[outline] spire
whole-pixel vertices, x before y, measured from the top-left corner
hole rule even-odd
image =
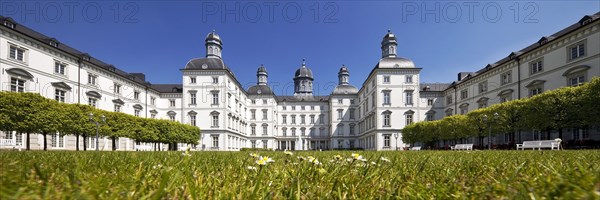
[[[217,58],[221,59],[222,46],[222,42],[219,35],[216,33],[214,29],[213,30],[213,31],[209,33],[206,37],[205,41],[206,51],[206,57],[209,58]]]
[[[268,74],[266,69],[263,64],[261,64],[257,71],[257,84],[260,85],[266,85],[267,83]]]
[[[388,31],[386,35],[384,37],[381,43],[382,57],[382,58],[391,57],[396,57],[397,47],[397,41],[395,36],[388,28]]]
[[[302,61],[302,67],[305,68],[306,67],[305,58],[303,58]]]
[[[339,85],[349,85],[349,72],[346,66],[344,65],[343,64],[338,73]]]

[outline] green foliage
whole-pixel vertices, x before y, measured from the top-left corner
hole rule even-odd
[[[431,122],[420,122],[406,126],[402,131],[403,139],[409,143],[420,142],[426,143],[441,140],[452,140],[473,137],[484,137],[488,135],[488,127],[492,126],[492,135],[507,133],[513,133],[520,130],[558,130],[560,138],[563,129],[600,125],[600,89],[600,78],[596,77],[584,85],[573,87],[565,87],[539,94],[532,97],[505,102],[469,112],[467,115],[455,115]],[[487,121],[483,120],[485,116],[489,117]],[[499,117],[494,117],[496,112]]]
[[[7,131],[16,131],[24,133],[40,133],[44,135],[55,133],[59,133],[63,135],[72,135],[95,136],[96,130],[96,123],[91,123],[88,114],[93,112],[94,120],[100,123],[100,128],[99,132],[101,136],[107,136],[112,138],[125,137],[144,142],[181,143],[197,144],[200,136],[200,131],[198,127],[178,123],[165,120],[150,119],[137,117],[122,113],[110,112],[98,109],[86,105],[61,103],[43,97],[38,94],[31,93],[0,92],[0,130]],[[105,116],[106,121],[102,121],[100,116]]]
[[[354,157],[348,152],[339,151],[315,152],[297,152],[293,155],[287,155],[283,152],[255,152],[261,156],[267,156],[275,162],[267,162],[263,165],[257,165],[258,158],[251,157],[248,152],[192,152],[188,153],[174,152],[83,152],[63,151],[41,152],[0,152],[0,186],[0,199],[458,199],[598,199],[600,176],[600,154],[597,150],[575,150],[571,151],[483,151],[453,152],[449,151],[357,152],[364,155]]]

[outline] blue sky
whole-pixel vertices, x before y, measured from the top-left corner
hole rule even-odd
[[[306,58],[307,65],[315,75],[315,83],[322,86],[337,82],[337,72],[344,63],[351,71],[351,83],[359,88],[380,57],[380,41],[389,29],[395,33],[399,41],[398,56],[411,59],[421,69],[421,82],[453,82],[460,71],[475,71],[533,43],[543,36],[552,34],[576,22],[584,16],[600,11],[600,1],[543,1],[539,2],[519,1],[421,1],[346,1],[342,2],[304,1],[152,1],[148,2],[94,1],[79,2],[43,1],[1,1],[0,6],[0,15],[8,16],[25,25],[128,72],[143,72],[151,83],[181,83],[181,70],[190,59],[205,56],[204,39],[207,33],[215,29],[224,42],[223,59],[243,85],[256,83],[256,69],[263,63],[269,72],[269,82],[276,85],[284,85],[290,82],[296,69],[301,66],[302,58]],[[319,88],[314,92],[321,95],[329,93],[332,88]],[[276,93],[281,95],[283,91],[275,89]]]

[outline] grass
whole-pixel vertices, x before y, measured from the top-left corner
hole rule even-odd
[[[62,151],[44,152],[0,152],[0,199],[398,199],[455,199],[529,199],[552,198],[575,199],[600,199],[600,150],[578,150],[574,151],[481,151],[459,152],[442,151],[398,152],[359,152],[367,161],[355,160],[349,152],[334,151],[330,152],[295,152],[293,156],[280,152],[257,152],[262,156],[267,156],[275,161],[258,166],[257,158],[251,157],[248,152],[191,152],[188,156],[178,152],[71,152]],[[310,162],[309,156],[314,156],[321,164]],[[335,159],[336,154],[342,156],[340,160]]]

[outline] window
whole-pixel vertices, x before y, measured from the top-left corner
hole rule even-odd
[[[310,115],[310,124],[314,124],[315,122],[315,115]]]
[[[174,122],[176,119],[175,120],[175,115],[169,115],[169,120]]]
[[[256,100],[252,99],[251,102],[252,105],[255,105],[256,104]],[[285,109],[284,108],[284,110],[285,110]]]
[[[55,62],[55,66],[54,71],[55,74],[66,75],[65,68],[66,70],[66,64],[58,62]]]
[[[389,112],[385,112],[383,116],[383,125],[384,127],[388,127],[392,126],[390,124],[391,121],[390,120],[391,115],[390,117],[391,113]]]
[[[303,126],[303,128],[301,128],[301,136],[305,136],[306,134],[306,130]]]
[[[413,122],[413,114],[407,114],[406,117],[406,125],[412,124]]]
[[[255,140],[251,140],[251,148],[256,148],[256,141]]]
[[[343,104],[343,99],[341,98],[339,99],[338,100],[338,104],[341,105]]]
[[[355,99],[350,99],[350,104],[353,105],[355,104]]]
[[[4,25],[12,29],[14,29],[15,26],[13,25],[15,24],[7,20],[5,20]]]
[[[155,97],[151,97],[150,100],[151,100],[150,103],[151,105],[155,105],[156,101],[156,98]]]
[[[338,131],[337,129],[338,135],[342,136],[343,134],[344,136],[344,124],[341,124],[341,123],[337,125],[337,127]]]
[[[196,82],[196,77],[190,77],[190,82],[191,84],[195,84]]]
[[[390,91],[383,91],[384,96],[383,100],[384,100],[383,104],[385,105],[389,105],[391,104],[390,95]]]
[[[306,110],[306,106],[301,106],[301,110]]]
[[[412,105],[413,103],[413,96],[412,91],[408,91],[410,92],[406,92],[406,105]]]
[[[287,115],[282,115],[282,124],[287,124]]]
[[[267,120],[267,118],[268,110],[264,109],[262,111],[262,120]]]
[[[11,58],[19,61],[24,62],[25,49],[17,47],[18,46],[11,45],[10,47],[9,58]]]
[[[115,95],[116,94],[120,94],[121,92],[121,85],[117,83],[114,83],[113,87]]]
[[[291,128],[291,136],[296,136],[296,128]]]
[[[151,113],[151,116],[149,116],[153,119],[157,118],[156,117],[156,113]]]
[[[55,148],[64,148],[64,136],[56,133],[50,135],[51,137],[51,146]]]
[[[434,99],[429,98],[427,101],[427,105],[429,106],[433,106],[434,102]]]
[[[66,96],[66,91],[58,89],[55,89],[55,100],[59,101],[60,102],[65,102]]]
[[[453,103],[453,99],[451,95],[450,95],[446,97],[446,104],[448,105]]]
[[[543,71],[543,59],[539,59],[529,63],[530,69],[530,75],[536,74],[537,73]]]
[[[263,99],[262,101],[263,103],[261,104],[266,105],[267,105],[267,99]]]
[[[175,107],[176,106],[175,101],[174,99],[169,99],[169,107]]]
[[[569,60],[572,60],[585,56],[585,42],[587,41],[581,41],[569,47],[568,46],[569,54]]]
[[[426,114],[426,121],[433,121],[434,119],[434,114]]]
[[[97,107],[97,99],[93,98],[89,98],[88,101],[88,105],[92,106],[93,107]]]
[[[461,93],[461,100],[463,100],[467,98],[468,98],[468,90],[464,89],[466,90],[462,90]]]
[[[291,120],[291,124],[296,124],[296,117],[297,116],[293,115],[291,117],[292,122]]]
[[[268,147],[268,140],[263,140],[262,139],[263,149],[267,149]]]
[[[214,127],[219,127],[219,116],[215,114],[213,114],[212,117],[212,122],[211,126]]]
[[[140,92],[138,91],[134,91],[134,98],[135,100],[139,100]]]
[[[256,135],[256,127],[253,123],[253,125],[251,125],[251,135]]]
[[[478,108],[483,108],[487,107],[487,102],[488,104],[487,100],[485,101],[480,101],[478,104]]]
[[[114,112],[120,112],[121,110],[121,105],[117,104],[115,104],[114,107]]]
[[[483,81],[485,82],[482,82],[478,84],[478,88],[479,94],[486,92],[487,92],[488,88],[487,85],[488,85],[487,81]]]
[[[268,125],[264,124],[262,126],[262,135],[267,135],[268,133]]]
[[[355,110],[356,109],[353,108],[349,109],[349,118],[350,120],[354,120],[355,118]]]
[[[293,112],[294,111],[296,110],[296,106],[292,105],[291,107]]]
[[[569,76],[568,81],[569,79],[569,86],[577,86],[583,84],[585,81],[585,76],[583,74],[579,74],[577,75],[573,75]]]
[[[251,118],[252,120],[256,120],[256,110],[255,109],[251,109]]]
[[[338,120],[342,120],[343,118],[343,109],[338,109],[337,112],[338,116]]]
[[[350,135],[354,135],[355,133],[355,125],[354,124],[350,124],[349,133]]]
[[[466,103],[462,104],[460,106],[460,114],[466,114],[468,111],[468,104]]]
[[[382,147],[386,148],[390,148],[390,144],[391,144],[390,140],[390,136],[392,135],[388,134],[385,134],[384,137],[384,146]]]
[[[217,84],[219,82],[219,78],[217,77],[212,77],[212,82],[213,84]]]
[[[11,90],[9,91],[14,92],[24,92],[25,84],[26,81],[24,80],[12,77],[11,78],[11,86],[10,84]]]
[[[324,109],[325,111],[324,106],[320,106],[320,110],[323,111]]]
[[[543,92],[543,88],[540,86],[536,86],[538,87],[533,87],[529,89],[529,95],[530,97],[534,96]]]
[[[212,105],[218,105],[219,103],[219,93],[213,92],[212,95]],[[195,98],[196,94],[194,93],[193,92],[194,99],[193,104],[196,104]]]
[[[315,106],[313,105],[310,106],[311,110],[315,110]]]
[[[283,105],[282,108],[282,110],[287,110],[287,106]]]
[[[282,128],[282,136],[287,136],[287,128],[283,127],[285,128]]]
[[[196,126],[196,114],[190,114],[189,118],[190,116],[190,125],[195,126]]]
[[[97,76],[92,74],[88,74],[88,84],[91,85],[96,85],[97,81]]]
[[[141,112],[141,110],[137,109],[135,109],[134,112],[134,116],[139,117]]]
[[[212,137],[212,146],[218,148],[219,144],[219,139],[218,135],[214,135],[210,137]]]
[[[374,91],[372,94],[372,100],[371,107],[375,107],[376,101],[375,97],[376,95]]]
[[[301,116],[300,120],[301,118],[301,122],[299,123],[304,124],[305,124],[305,115],[301,115],[300,118]]]
[[[502,85],[506,84],[511,83],[512,80],[511,71],[507,71],[509,72],[506,72],[502,74],[501,75],[501,83]]]
[[[383,83],[388,84],[390,83],[390,76],[384,76],[383,79]]]
[[[324,116],[325,115],[321,114],[319,116],[319,122],[320,124],[324,124],[325,118],[324,120]]]
[[[411,75],[406,75],[406,83],[412,83],[413,81],[413,76]]]

